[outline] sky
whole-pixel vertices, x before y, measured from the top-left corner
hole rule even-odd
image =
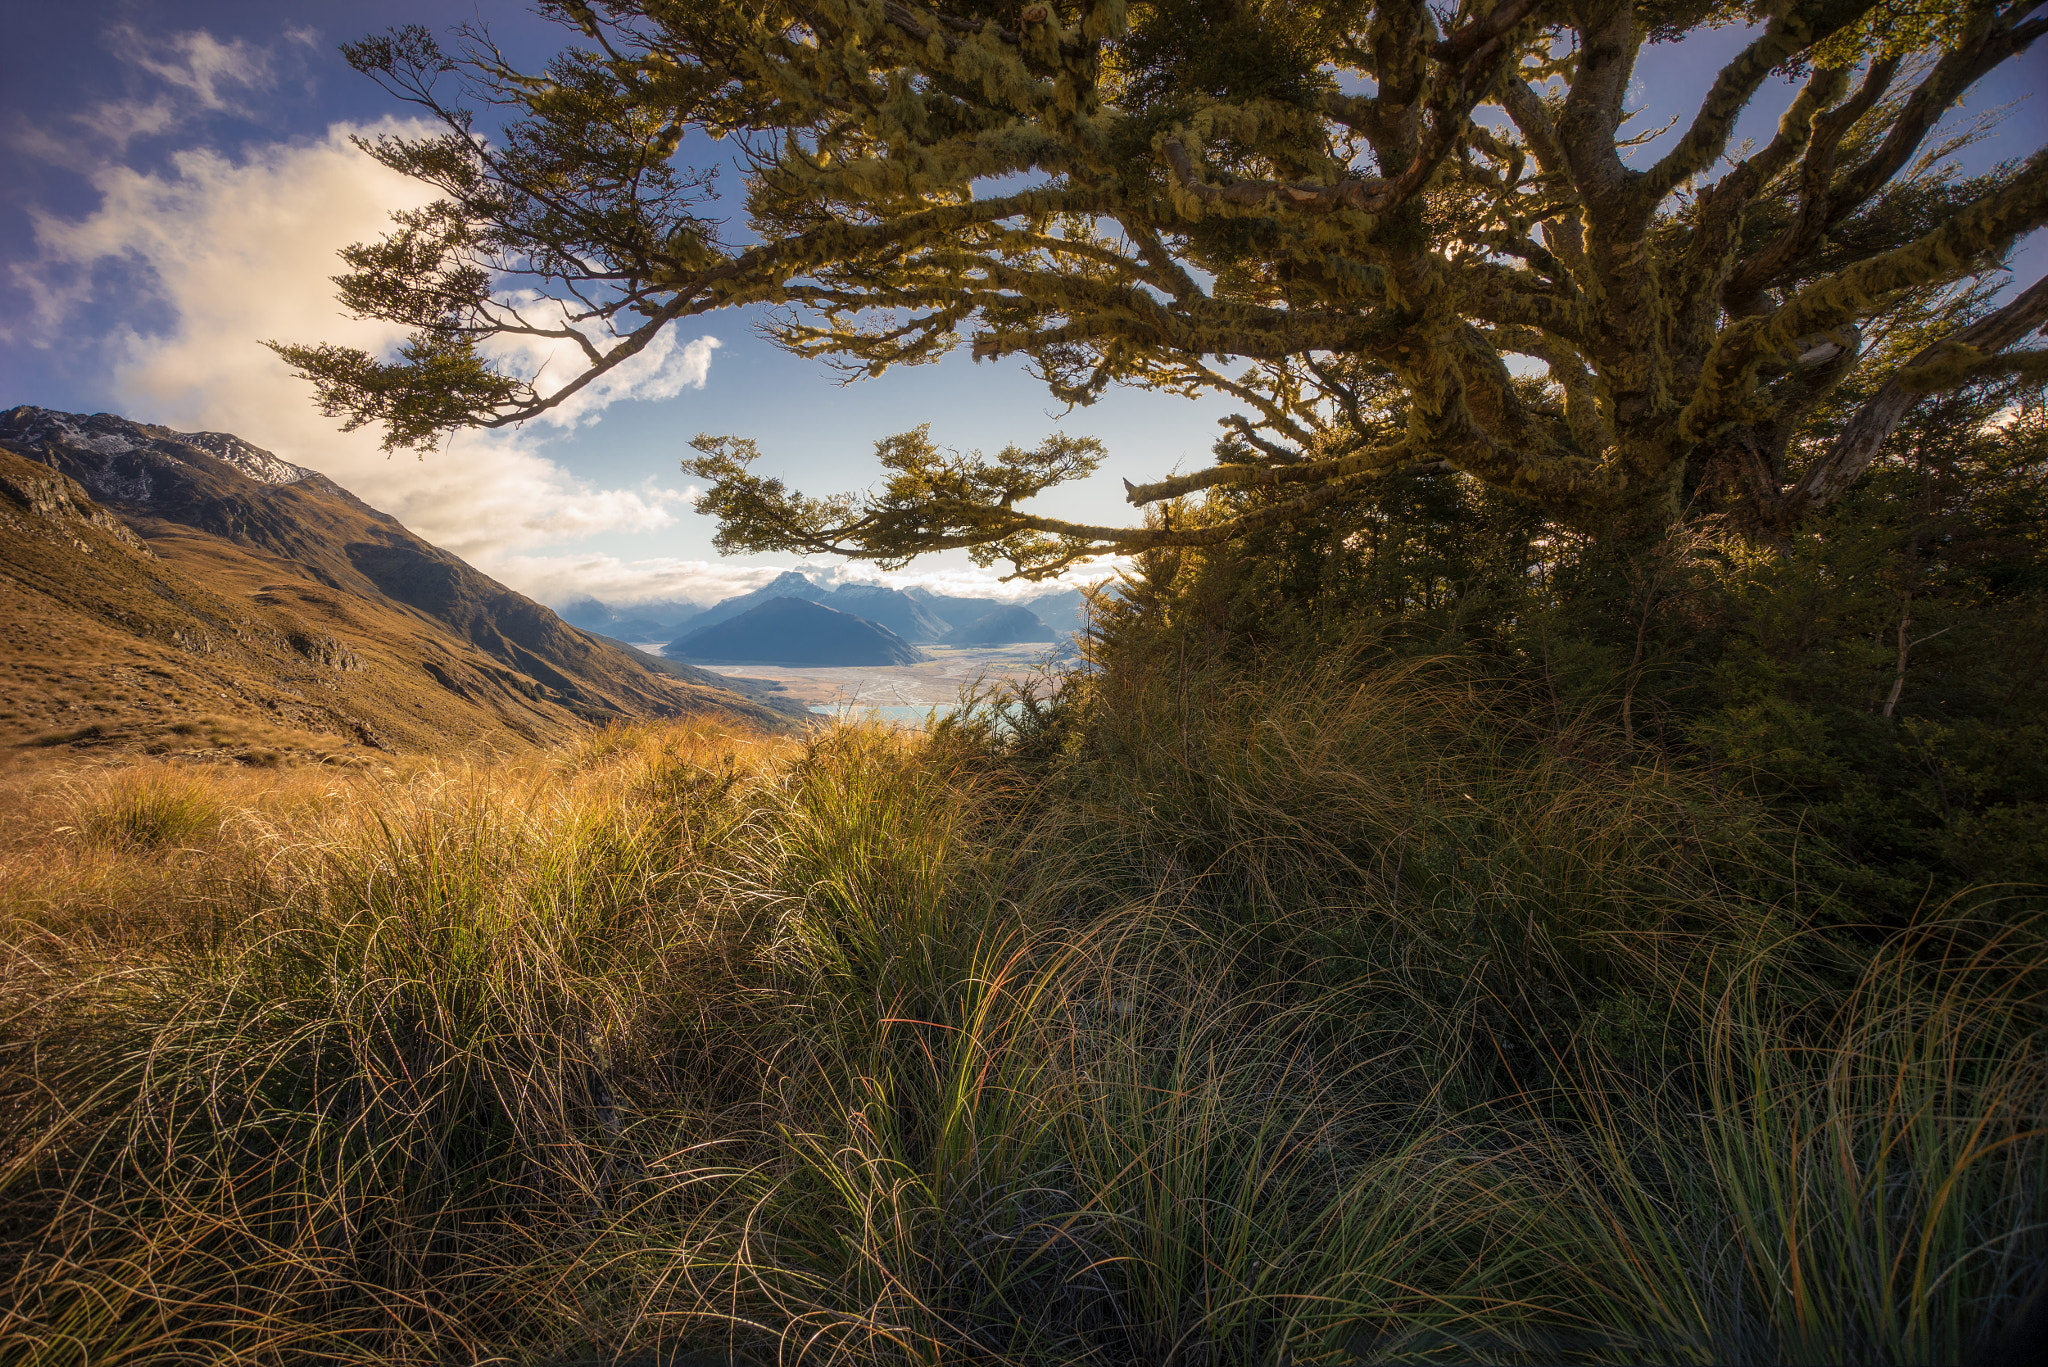
[[[519,4],[441,0],[79,0],[14,9],[0,63],[0,327],[0,403],[118,414],[180,430],[224,430],[329,476],[514,588],[556,605],[583,593],[621,604],[677,597],[710,603],[797,564],[828,580],[846,578],[1004,595],[1041,591],[972,567],[963,552],[924,558],[901,574],[784,556],[719,558],[678,463],[700,431],[755,438],[769,470],[811,494],[863,487],[875,478],[874,442],[927,421],[939,444],[965,450],[1035,445],[1055,431],[1100,438],[1110,455],[1094,478],[1044,495],[1033,510],[1095,523],[1132,520],[1121,486],[1204,465],[1228,403],[1125,390],[1068,413],[1015,361],[974,363],[963,353],[846,387],[824,364],[789,357],[756,333],[759,318],[735,312],[693,321],[553,420],[497,433],[465,433],[426,459],[382,453],[375,430],[341,433],[262,340],[329,341],[385,352],[402,337],[398,328],[343,317],[330,284],[341,246],[378,236],[392,211],[424,202],[421,189],[356,152],[349,135],[408,131],[407,110],[342,62],[337,44],[403,22],[444,28],[482,18],[514,62],[538,67],[562,36]],[[2026,154],[2048,141],[2048,47],[2006,65],[1972,92],[1961,119],[2006,106],[2005,122],[1965,156],[1965,170]],[[1744,35],[1726,29],[1642,54],[1635,93],[1648,122],[1691,110]],[[1768,138],[1790,89],[1777,82],[1753,106],[1738,135]],[[2048,270],[2048,251],[2037,233],[2014,263],[2022,286]]]

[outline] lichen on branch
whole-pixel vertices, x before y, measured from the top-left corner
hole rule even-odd
[[[1451,12],[1410,0],[1284,6],[1255,0],[603,0],[551,4],[567,42],[540,71],[517,70],[476,26],[444,43],[416,26],[348,46],[352,64],[442,122],[438,135],[368,143],[369,154],[437,189],[440,200],[347,254],[341,296],[354,313],[404,324],[413,340],[388,358],[323,345],[280,344],[327,412],[425,450],[452,428],[524,422],[644,349],[659,331],[725,310],[752,310],[775,343],[863,378],[951,354],[1022,357],[1059,400],[1083,409],[1115,385],[1234,401],[1213,465],[1134,485],[1139,505],[1246,487],[1300,492],[1259,502],[1258,517],[1321,517],[1357,482],[1416,465],[1445,465],[1584,528],[1657,526],[1687,508],[1738,511],[1745,526],[1779,527],[1840,493],[1834,474],[1806,479],[1804,432],[1848,395],[1867,395],[1861,442],[1896,428],[1903,395],[2040,373],[2037,358],[1978,340],[1917,362],[1888,390],[1887,354],[1864,339],[1993,270],[2048,214],[2042,156],[1967,180],[1943,172],[1930,137],[1976,79],[2025,53],[2048,25],[2037,0],[1965,0],[1939,23],[1902,24],[1876,0],[1810,0],[1687,9],[1627,0],[1468,0]],[[883,443],[875,492],[810,499],[755,471],[763,458],[744,438],[702,439],[693,462],[724,549],[828,551],[896,564],[928,550],[963,548],[1033,575],[1081,556],[1243,534],[1232,518],[1095,527],[1034,515],[1021,504],[1094,470],[1101,452],[1062,435],[985,458],[944,453],[921,428]],[[1643,123],[1627,105],[1641,47],[1732,17],[1752,24],[1748,43],[1669,126]],[[1801,83],[1767,144],[1732,148],[1733,129],[1779,78]],[[581,373],[548,381],[484,358],[532,353],[517,338],[560,342],[584,357]],[[714,216],[717,177],[744,180],[744,219]]]

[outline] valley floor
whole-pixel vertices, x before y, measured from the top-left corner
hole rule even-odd
[[[893,720],[909,720],[908,713],[955,704],[964,690],[981,683],[1020,683],[1040,675],[1055,646],[1051,643],[1030,643],[1004,647],[952,647],[933,645],[921,647],[933,659],[916,665],[853,667],[793,667],[766,665],[705,665],[701,667],[723,675],[782,682],[789,695],[818,711],[859,714],[870,708],[893,709],[882,714]],[[660,648],[650,642],[639,647],[652,653]]]

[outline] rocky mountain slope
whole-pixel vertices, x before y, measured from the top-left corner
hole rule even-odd
[[[695,629],[663,650],[669,658],[693,663],[762,664],[789,666],[855,666],[917,663],[927,658],[889,629],[866,619],[804,598],[780,597],[756,605],[732,619]]]
[[[24,406],[0,414],[0,709],[0,743],[109,744],[254,756],[527,744],[561,739],[608,719],[706,713],[763,726],[793,725],[804,709],[763,692],[744,698],[707,674],[694,679],[583,631],[424,541],[328,479],[223,433],[182,434],[104,414],[89,417]]]

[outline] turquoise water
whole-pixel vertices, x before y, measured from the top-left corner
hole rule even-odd
[[[917,705],[874,705],[866,706],[854,705],[814,705],[809,709],[815,713],[853,720],[872,715],[891,722],[912,727],[922,727],[930,715],[946,716],[958,709],[953,704]]]

